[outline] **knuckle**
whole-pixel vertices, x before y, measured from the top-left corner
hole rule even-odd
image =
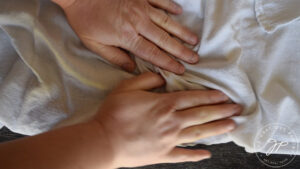
[[[177,105],[180,104],[181,100],[185,98],[186,98],[187,95],[188,97],[189,91],[178,91],[174,93],[173,93],[171,97],[173,102],[173,104]]]
[[[124,45],[131,44],[133,42],[134,42],[135,39],[137,39],[138,34],[130,24],[126,24],[121,30],[121,41]]]
[[[170,37],[168,33],[163,33],[160,37],[158,43],[162,45],[167,44],[169,41]]]
[[[171,20],[169,16],[164,14],[161,18],[161,24],[166,25],[164,26],[169,26]]]
[[[175,119],[172,117],[168,117],[168,121],[167,119],[165,123],[162,123],[162,126],[159,128],[164,128],[160,133],[161,136],[169,137],[173,138],[177,136],[181,129],[181,127],[179,121]]]
[[[130,42],[127,44],[129,44],[129,48],[133,50],[134,52],[139,53],[140,47],[141,46],[143,42],[143,38],[139,36],[135,36],[137,37],[132,38]]]
[[[173,133],[171,133],[175,136],[177,136],[183,128],[183,127],[182,123],[179,118],[175,118],[171,120],[173,120]]]
[[[150,11],[150,5],[144,1],[127,1],[128,5],[127,6],[128,13],[127,11],[128,16],[132,22],[133,23],[137,25],[144,22],[145,18],[148,18],[147,15]]]
[[[168,116],[173,118],[174,113],[176,110],[176,105],[172,102],[169,100],[171,99],[166,97],[160,100],[160,101],[163,107],[159,110],[162,110],[160,111],[162,116]]]
[[[153,46],[154,47],[148,47],[150,48],[149,51],[149,58],[148,58],[150,62],[154,62],[158,57],[159,59],[160,54],[160,50],[157,48]]]
[[[175,110],[175,105],[171,104],[167,106],[164,108],[164,114],[165,116],[169,116],[173,115],[173,113]]]
[[[178,63],[170,57],[169,56],[167,62],[166,60],[166,65],[168,65],[169,66],[171,70],[178,70],[180,68],[179,63]]]
[[[173,106],[169,105],[161,105],[162,107],[159,106],[158,109],[157,113],[155,113],[156,119],[167,119],[172,118],[173,114],[173,113],[175,110]],[[162,100],[160,101],[163,103],[166,101]]]
[[[185,56],[187,52],[187,48],[181,45],[179,45],[178,50],[178,54],[181,56]]]
[[[132,12],[132,14],[130,14],[130,18],[131,22],[135,25],[139,25],[141,20],[141,16],[136,12]]]
[[[170,101],[169,99],[168,102],[169,103],[168,106],[171,111],[176,111],[176,107],[178,106],[176,106],[178,102],[178,100],[171,97]]]
[[[177,125],[176,128],[177,126],[179,130],[183,129],[188,125],[186,125],[189,121],[190,119],[187,117],[181,112],[177,112],[175,115],[175,120],[177,121]]]

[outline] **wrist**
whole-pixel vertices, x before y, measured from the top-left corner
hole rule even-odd
[[[52,2],[56,3],[58,5],[62,8],[65,9],[69,7],[70,6],[75,3],[76,0],[52,0]]]
[[[115,162],[115,157],[113,148],[105,130],[103,126],[98,121],[94,120],[91,121],[87,123],[89,127],[92,132],[96,133],[98,142],[99,142],[98,147],[99,147],[101,151],[101,155],[105,155],[102,158],[100,168],[106,167],[104,168],[109,169],[114,169],[118,168],[116,163]],[[105,157],[105,161],[104,159]]]

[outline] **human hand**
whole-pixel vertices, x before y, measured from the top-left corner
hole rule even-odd
[[[177,74],[181,74],[185,71],[184,66],[179,63],[167,54],[171,54],[177,58],[189,63],[196,63],[199,59],[197,54],[183,45],[183,44],[169,35],[171,34],[188,43],[194,45],[198,42],[197,36],[186,28],[171,19],[163,10],[167,11],[174,14],[180,14],[182,11],[181,7],[171,0],[86,0],[82,1],[78,0],[53,0],[63,8],[70,24],[84,44],[87,48],[100,55],[107,60],[112,63],[122,67],[128,71],[133,71],[135,68],[135,63],[123,49],[131,52],[137,56],[155,65]]]
[[[210,153],[205,150],[189,150],[181,148],[177,148],[174,146],[184,143],[188,143],[208,137],[217,135],[228,132],[234,129],[236,125],[232,119],[224,119],[241,113],[241,106],[233,104],[224,104],[229,98],[218,91],[208,91],[200,90],[175,92],[173,93],[154,93],[145,91],[164,85],[164,81],[159,75],[152,73],[146,73],[125,81],[110,94],[108,96],[102,105],[96,120],[102,127],[105,133],[114,157],[115,167],[132,167],[152,164],[157,163],[170,163],[190,161],[198,161],[210,157]]]

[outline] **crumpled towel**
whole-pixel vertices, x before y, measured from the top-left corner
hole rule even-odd
[[[0,123],[15,132],[28,135],[33,135],[50,130],[65,118],[64,125],[76,123],[90,118],[97,110],[99,105],[108,92],[123,79],[133,76],[111,66],[102,61],[100,57],[92,53],[82,46],[79,40],[68,24],[62,10],[57,6],[48,0],[30,0],[26,1],[18,0],[11,0],[9,1],[0,1],[0,58],[1,62],[0,69]]]
[[[256,0],[255,7],[258,22],[259,22],[265,31],[270,32],[275,31],[278,27],[283,26],[289,23],[300,19],[300,9],[299,11],[300,5],[300,1],[298,0]]]
[[[256,137],[266,125],[275,123],[287,126],[296,137],[300,138],[300,104],[300,92],[299,88],[300,76],[299,66],[300,60],[300,30],[299,13],[290,11],[290,15],[281,18],[276,17],[297,4],[297,0],[279,1],[239,0],[176,0],[185,9],[182,16],[173,16],[174,19],[185,25],[199,35],[201,43],[192,48],[200,54],[200,63],[193,65],[184,64],[187,71],[182,77],[160,69],[135,57],[139,72],[152,71],[161,73],[167,82],[166,91],[170,91],[194,89],[215,89],[223,91],[235,102],[244,105],[244,113],[239,117],[233,117],[239,127],[230,133],[197,141],[197,143],[210,144],[215,144],[233,141],[237,144],[244,147],[249,152],[266,152],[266,149],[259,149],[255,148]],[[15,132],[33,135],[58,127],[74,124],[90,118],[97,110],[100,101],[104,99],[106,94],[121,80],[133,76],[106,63],[101,58],[85,49],[68,24],[62,12],[57,6],[46,0],[30,0],[26,1],[18,0],[0,1],[0,46],[1,50],[0,57],[6,64],[0,67],[0,122]],[[289,137],[284,133],[274,130],[260,141],[267,143],[268,139],[274,136],[277,141],[285,141],[291,144],[298,144],[299,141]],[[300,154],[299,150],[281,148],[275,153],[284,154]],[[277,25],[271,28],[267,25]],[[279,5],[283,10],[277,9]]]

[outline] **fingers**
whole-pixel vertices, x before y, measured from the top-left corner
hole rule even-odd
[[[173,1],[171,0],[148,0],[150,4],[154,5],[155,6],[165,10],[174,14],[181,14],[182,12],[182,7]]]
[[[225,94],[219,91],[215,90],[193,90],[189,91],[183,91],[172,93],[166,94],[167,96],[165,97],[172,99],[174,105],[176,110],[181,110],[198,106],[203,105],[216,104],[228,101],[230,99]]]
[[[197,35],[193,33],[187,28],[178,23],[171,19],[171,17],[169,16],[164,12],[160,10],[153,8],[151,8],[150,13],[150,17],[152,21],[161,27],[168,32],[174,35],[184,41],[192,45],[196,45],[198,43],[198,39]]]
[[[191,126],[203,124],[209,122],[226,118],[230,117],[234,115],[238,115],[241,113],[242,109],[243,108],[239,105],[233,104],[225,104],[221,105],[205,106],[202,107],[194,108],[183,111],[179,111],[174,115],[178,116],[181,122],[182,128],[186,128]]]
[[[151,72],[147,72],[140,75],[127,80],[124,80],[115,91],[121,91],[140,90],[148,90],[159,87],[165,84],[165,82],[163,78],[159,75]]]
[[[175,73],[180,74],[184,73],[185,70],[183,66],[172,58],[162,51],[156,46],[141,36],[138,35],[131,43],[124,47],[136,55],[147,61],[148,61],[155,65],[167,70]]]
[[[208,123],[196,126],[193,126],[182,130],[179,135],[178,142],[177,144],[188,143],[194,142],[201,139],[226,133],[231,131],[236,128],[236,125],[234,121],[230,119],[225,119],[227,120],[224,120]]]
[[[161,162],[164,163],[171,163],[188,162],[194,162],[209,158],[211,157],[211,153],[209,151],[205,150],[192,150],[181,148],[175,148],[166,156],[168,157]]]
[[[198,62],[199,58],[199,56],[194,52],[186,47],[181,43],[175,39],[173,38],[166,32],[154,24],[154,23],[146,21],[140,24],[137,29],[139,33],[148,39],[167,52],[180,59],[181,59],[186,62],[190,63],[194,63]],[[171,21],[166,21],[169,22]]]
[[[85,38],[82,38],[85,45],[88,48],[108,61],[113,64],[117,65],[130,72],[134,71],[135,67],[135,63],[134,62],[130,57],[130,56],[120,49],[112,46],[107,46],[96,42]]]

